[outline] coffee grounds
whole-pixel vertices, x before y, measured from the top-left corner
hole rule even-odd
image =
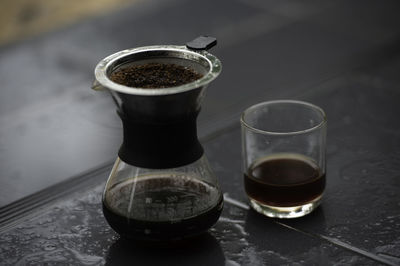
[[[113,82],[130,87],[143,88],[165,88],[178,86],[189,83],[201,78],[203,76],[190,68],[174,64],[148,63],[149,64],[138,65],[134,65],[124,68],[119,69],[111,74],[110,78]]]

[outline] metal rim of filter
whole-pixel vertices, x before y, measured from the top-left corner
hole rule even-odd
[[[108,89],[122,93],[134,95],[153,96],[167,95],[180,93],[192,90],[200,87],[205,86],[213,80],[220,74],[222,67],[220,60],[218,58],[204,50],[198,51],[194,51],[189,49],[184,46],[166,45],[157,45],[155,46],[148,46],[123,50],[113,54],[105,58],[98,63],[95,69],[95,77],[99,85]],[[179,59],[192,61],[194,63],[203,66],[207,71],[203,77],[193,82],[174,87],[159,89],[135,88],[126,86],[116,83],[109,79],[109,75],[118,68],[129,63],[142,60],[153,59],[157,59],[159,58],[166,59],[170,58],[179,60]]]

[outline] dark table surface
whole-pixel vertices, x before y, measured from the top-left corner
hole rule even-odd
[[[332,265],[400,265],[400,103],[400,4],[396,1],[266,1],[257,0],[210,1],[169,0],[165,1],[149,1],[22,42],[0,47],[0,170],[0,265],[70,264],[75,265],[125,265]],[[169,249],[143,248],[120,240],[104,220],[101,209],[101,193],[121,141],[121,125],[108,94],[90,91],[94,67],[99,60],[113,52],[127,48],[155,44],[183,44],[201,34],[215,35],[220,43],[211,51],[223,62],[223,73],[209,88],[199,120],[199,135],[211,164],[219,179],[225,198],[225,208],[218,223],[203,237]],[[287,220],[269,219],[249,210],[242,183],[239,116],[246,107],[257,102],[284,98],[304,100],[322,106],[328,117],[327,174],[328,183],[322,206],[304,218]]]

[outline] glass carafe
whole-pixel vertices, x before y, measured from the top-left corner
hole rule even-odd
[[[197,136],[196,120],[207,85],[218,76],[221,70],[220,61],[204,49],[211,47],[209,43],[203,48],[188,49],[188,46],[176,46],[170,45],[141,47],[117,52],[100,61],[95,70],[96,79],[92,89],[109,91],[114,100],[123,125],[123,141],[118,156],[105,187],[103,198],[103,210],[105,217],[112,228],[122,236],[129,238],[152,241],[180,239],[199,234],[210,228],[218,219],[223,207],[223,197],[216,178],[211,169]],[[203,76],[196,81],[179,86],[157,89],[132,88],[111,81],[110,76],[113,72],[132,65],[139,65],[148,63],[158,63],[173,64],[191,68]],[[210,42],[210,38],[204,37],[200,42]]]

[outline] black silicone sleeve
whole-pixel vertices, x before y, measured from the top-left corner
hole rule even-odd
[[[121,160],[129,164],[143,168],[160,169],[173,168],[183,166],[195,162],[203,155],[204,151],[197,137],[197,127],[196,122],[197,114],[193,114],[188,118],[184,120],[166,124],[158,124],[132,120],[121,113],[119,113],[123,123],[123,141],[118,154]]]

